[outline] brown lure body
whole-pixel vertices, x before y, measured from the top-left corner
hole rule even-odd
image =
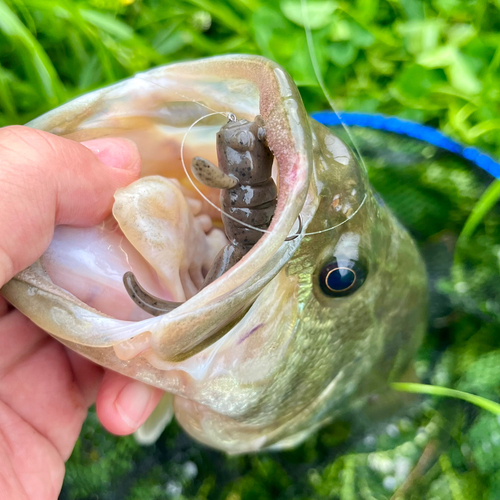
[[[276,208],[277,188],[271,176],[274,157],[267,144],[263,119],[259,115],[253,123],[246,120],[231,121],[222,127],[217,136],[217,152],[219,168],[202,158],[194,158],[192,165],[193,173],[197,179],[206,184],[207,177],[211,177],[209,172],[215,174],[219,171],[224,175],[219,184],[209,184],[221,189],[222,220],[229,243],[217,256],[205,279],[204,286],[215,280],[240,260],[257,243],[269,226]],[[234,219],[254,227],[252,228],[239,224]],[[234,185],[230,186],[232,180]]]
[[[277,199],[277,187],[272,177],[273,154],[267,144],[265,127],[262,117],[257,116],[254,122],[243,120],[231,120],[217,132],[216,144],[219,167],[200,157],[194,157],[191,167],[193,174],[199,181],[208,186],[221,189],[221,198],[222,220],[229,243],[220,251],[209,270],[201,287],[203,288],[218,278],[233,266],[247,254],[262,236],[269,226],[275,211]],[[139,285],[133,273],[124,274],[124,284],[130,296],[138,306],[154,316],[164,314],[176,308],[180,303],[165,301],[151,295]],[[238,220],[252,227],[237,223]]]

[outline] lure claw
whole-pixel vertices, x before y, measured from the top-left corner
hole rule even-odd
[[[134,302],[145,311],[152,315],[157,316],[162,315],[171,311],[183,303],[167,301],[156,297],[148,293],[138,282],[135,276],[132,272],[126,272],[123,277],[123,281],[126,291]]]
[[[204,158],[198,157],[194,157],[191,164],[191,169],[195,178],[203,184],[209,187],[221,189],[232,189],[238,184],[238,180],[234,177],[228,175],[223,172],[216,166]]]

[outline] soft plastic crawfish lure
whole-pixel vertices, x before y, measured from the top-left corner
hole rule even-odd
[[[232,115],[228,123],[223,126],[217,134],[217,144],[218,167],[206,159],[199,157],[193,158],[191,168],[194,175],[200,182],[209,187],[221,189],[222,222],[229,242],[218,254],[206,276],[201,288],[214,281],[237,263],[245,255],[250,251],[270,225],[276,207],[277,187],[271,175],[274,157],[267,143],[264,122],[260,115],[252,122],[244,119],[238,120]],[[163,300],[150,294],[140,286],[132,271],[124,274],[124,285],[130,296],[138,306],[155,316],[167,313],[177,307],[180,303]],[[244,225],[237,223],[241,221]]]

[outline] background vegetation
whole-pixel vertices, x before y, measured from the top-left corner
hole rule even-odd
[[[91,412],[69,464],[62,499],[306,499],[500,499],[500,417],[457,400],[427,399],[411,403],[407,412],[361,432],[342,421],[318,433],[295,451],[230,458],[195,444],[173,423],[154,447],[139,448],[131,438],[116,438],[104,432]],[[71,98],[161,63],[228,53],[258,53],[282,63],[296,81],[310,112],[330,107],[315,78],[305,34],[301,6],[298,0],[167,0],[0,0],[0,125],[23,123]],[[308,0],[308,11],[319,68],[338,109],[377,112],[407,117],[439,128],[453,137],[500,156],[500,0]],[[499,194],[496,186],[483,195],[491,179],[460,161],[426,145],[368,131],[354,130],[370,169],[371,181],[421,244],[431,279],[430,332],[414,366],[422,381],[475,393],[497,402],[500,397],[500,279],[500,214],[496,208],[483,215],[480,208],[493,206]],[[463,229],[474,206],[478,215]]]

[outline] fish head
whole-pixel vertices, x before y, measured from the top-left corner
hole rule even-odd
[[[264,448],[279,449],[295,446],[324,424],[356,413],[389,390],[388,384],[402,375],[419,345],[426,328],[426,271],[414,241],[386,207],[377,200],[369,185],[367,175],[350,149],[326,128],[311,120],[313,163],[313,173],[303,214],[304,219],[298,247],[279,272],[260,292],[252,306],[230,332],[197,357],[200,361],[209,356],[204,382],[188,397],[176,400],[176,413],[185,429],[202,442],[233,452],[254,451]],[[231,386],[230,398],[223,397]]]
[[[78,141],[111,136],[126,137],[137,143],[143,162],[143,178],[116,193],[112,218],[95,228],[58,228],[48,252],[36,263],[2,287],[2,294],[36,323],[66,345],[99,364],[169,392],[169,402],[182,426],[198,440],[231,453],[294,446],[325,422],[366,401],[369,394],[387,385],[387,381],[401,372],[418,345],[425,325],[425,275],[420,257],[409,235],[373,196],[366,175],[348,148],[327,129],[308,118],[295,84],[281,67],[261,57],[234,55],[166,66],[79,98],[34,121],[31,125]],[[250,122],[260,115],[265,126],[265,139],[276,160],[279,189],[276,210],[270,227],[245,257],[215,281],[198,292],[196,284],[224,240],[206,217],[221,218],[216,206],[219,192],[196,186],[205,199],[197,199],[184,165],[197,155],[215,161],[217,132],[227,121],[228,112]],[[151,318],[135,307],[125,291],[120,277],[130,270],[166,299],[185,302],[164,316]],[[154,415],[142,440],[151,442],[165,420]]]

